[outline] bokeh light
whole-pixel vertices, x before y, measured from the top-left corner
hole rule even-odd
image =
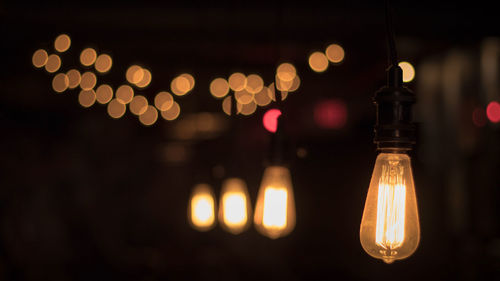
[[[61,66],[61,60],[59,56],[55,54],[52,54],[48,56],[47,61],[45,65],[45,70],[50,73],[53,73],[57,71]]]
[[[97,72],[103,73],[107,72],[111,69],[112,65],[112,59],[109,55],[105,54],[102,54],[98,56],[95,62],[95,68]]]
[[[81,81],[81,75],[79,71],[75,69],[70,69],[66,74],[68,78],[68,87],[71,89],[73,89],[79,86]]]
[[[96,95],[94,91],[95,90],[81,90],[78,97],[79,102],[81,106],[86,107],[86,108],[91,106],[95,103],[96,99]]]
[[[99,102],[101,104],[105,104],[109,102],[113,97],[113,90],[110,85],[104,84],[102,85],[100,85],[96,90],[96,96],[97,102]]]
[[[158,117],[158,113],[156,108],[154,106],[148,105],[144,111],[139,117],[140,122],[144,125],[149,126],[155,123]]]
[[[157,94],[154,99],[154,104],[157,109],[161,111],[165,111],[170,109],[174,103],[174,101],[173,97],[170,93],[163,91]]]
[[[108,104],[107,107],[107,111],[110,116],[115,119],[122,117],[125,114],[126,108],[125,104],[122,103],[116,99],[112,99]]]
[[[278,117],[282,114],[280,110],[278,109],[269,109],[263,116],[262,120],[264,128],[268,131],[273,133],[276,132],[278,124]]]
[[[52,86],[54,90],[55,91],[59,93],[63,92],[67,89],[69,84],[69,80],[66,74],[60,73],[55,76],[54,77],[52,81]]]
[[[345,126],[347,119],[347,107],[345,103],[341,100],[335,99],[330,99],[328,100],[322,101],[316,104],[314,108],[314,119],[317,125],[322,128],[327,129],[339,129]]]
[[[330,62],[335,63],[339,63],[343,61],[345,55],[345,51],[344,50],[340,45],[336,44],[332,44],[328,46],[325,52],[326,56]]]
[[[210,92],[213,96],[217,98],[221,98],[225,96],[229,93],[229,85],[225,78],[215,78],[210,84]]]
[[[247,76],[247,83],[245,89],[247,91],[252,94],[255,94],[262,90],[262,89],[264,85],[263,79],[258,75],[256,74],[251,74]]]
[[[222,108],[224,112],[225,113],[230,116],[231,116],[232,112],[231,111],[231,102],[233,102],[233,100],[231,96],[227,96],[223,101],[222,104]]]
[[[126,78],[129,83],[134,84],[138,83],[139,82],[143,79],[144,75],[144,71],[140,66],[136,65],[133,65],[129,67],[126,72]]]
[[[68,88],[69,80],[66,74],[60,73],[53,78],[52,83],[53,90],[59,93],[63,92]]]
[[[35,67],[39,68],[44,67],[48,60],[48,55],[46,51],[42,49],[39,49],[35,51],[32,57],[32,62]]]
[[[140,81],[136,83],[136,86],[140,88],[143,88],[149,85],[152,79],[152,75],[150,71],[144,68],[143,69],[143,77]]]
[[[248,104],[253,101],[254,97],[255,96],[244,89],[243,90],[235,92],[235,97],[239,104]]]
[[[171,90],[175,95],[182,96],[186,94],[190,91],[191,88],[189,80],[185,77],[181,76],[177,76],[179,77],[174,78],[171,83]]]
[[[69,36],[65,34],[60,34],[55,40],[54,44],[54,48],[59,52],[63,52],[67,51],[70,47],[71,43],[71,40]]]
[[[278,90],[283,91],[289,91],[289,89],[291,89],[294,80],[286,81],[281,80],[277,75],[276,78],[276,86]]]
[[[272,83],[268,86],[268,90],[267,92],[269,97],[272,101],[276,101],[275,90],[275,88],[274,83]],[[280,91],[282,100],[283,101],[287,98],[288,94],[286,91]]]
[[[309,60],[309,65],[312,70],[316,72],[323,72],[328,68],[329,62],[327,58],[324,53],[320,52],[315,52],[310,55],[308,62]]]
[[[292,81],[297,74],[296,73],[296,69],[292,64],[288,63],[283,63],[279,65],[277,69],[276,74],[280,80],[285,81]]]
[[[94,88],[97,82],[97,78],[95,74],[92,72],[86,72],[82,74],[80,83],[80,87],[84,90],[89,90]]]
[[[176,119],[180,114],[180,107],[178,103],[174,101],[172,105],[168,110],[162,111],[161,110],[161,114],[162,118],[168,121],[171,121]]]
[[[237,103],[237,109],[239,114],[242,114],[248,116],[252,114],[256,111],[257,107],[257,104],[252,100],[250,103],[244,104]]]
[[[270,105],[271,100],[270,96],[268,92],[270,90],[266,87],[263,87],[261,91],[254,95],[254,100],[258,106],[267,106],[269,103]]]
[[[122,85],[117,89],[115,94],[116,96],[116,100],[124,104],[127,104],[131,102],[133,98],[134,94],[134,93],[133,89],[129,86],[127,85]]]
[[[474,125],[478,127],[483,127],[486,125],[487,121],[486,112],[483,108],[479,107],[478,107],[474,109],[472,113],[472,120]]]
[[[178,76],[183,77],[188,80],[189,84],[189,90],[187,91],[191,91],[194,88],[195,84],[195,80],[193,76],[191,74],[185,73]]]
[[[500,103],[496,102],[497,101],[493,101],[489,103],[487,107],[486,112],[488,118],[491,122],[496,123],[500,122]]]
[[[403,75],[403,82],[410,82],[414,79],[415,75],[415,70],[413,66],[408,62],[404,62],[401,62],[398,64],[401,69],[402,69]]]
[[[236,92],[236,91],[240,91],[244,89],[245,88],[247,83],[247,79],[245,75],[237,72],[238,73],[234,73],[229,77],[228,82],[231,89]]]
[[[82,65],[87,66],[91,66],[96,61],[97,55],[96,51],[92,48],[87,48],[83,50],[80,55],[80,61]]]
[[[138,95],[133,98],[129,105],[130,112],[136,115],[140,115],[145,113],[148,108],[148,103],[147,99],[143,96],[142,95]]]

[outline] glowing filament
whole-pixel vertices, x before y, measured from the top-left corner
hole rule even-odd
[[[264,197],[263,218],[263,226],[269,228],[282,229],[286,227],[287,219],[287,200],[288,194],[286,188],[280,188],[268,187],[265,191]]]
[[[192,214],[192,221],[195,226],[202,227],[206,227],[211,226],[214,222],[214,200],[210,195],[206,194],[202,194],[196,195],[192,198],[191,210]]]
[[[223,195],[223,208],[224,206],[223,214],[223,219],[225,224],[230,227],[239,227],[245,225],[247,221],[247,213],[246,198],[244,193],[238,192],[229,192]]]
[[[399,248],[402,245],[405,238],[405,218],[406,196],[406,186],[401,176],[403,168],[390,165],[390,167],[383,166],[382,171],[382,175],[379,181],[377,208],[376,233],[375,243],[388,251]]]

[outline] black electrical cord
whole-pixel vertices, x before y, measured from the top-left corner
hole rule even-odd
[[[397,66],[398,64],[398,58],[395,40],[395,35],[393,22],[392,15],[392,9],[391,2],[390,0],[386,0],[385,2],[386,26],[387,40],[388,48],[388,60],[389,66]]]

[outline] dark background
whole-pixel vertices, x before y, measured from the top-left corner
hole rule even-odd
[[[376,155],[372,129],[375,119],[371,96],[385,81],[386,54],[383,1],[360,1],[244,2],[237,5],[231,2],[69,1],[4,1],[0,4],[1,26],[0,103],[0,280],[435,280],[500,280],[500,211],[497,204],[500,193],[500,129],[498,124],[473,125],[472,112],[499,98],[498,85],[484,87],[484,46],[500,35],[497,9],[487,2],[398,1],[394,6],[399,59],[411,61],[418,71],[414,81],[407,84],[420,99],[415,109],[419,140],[412,155],[422,234],[419,248],[409,259],[389,265],[368,256],[361,248],[358,235],[363,206]],[[222,113],[220,102],[209,95],[208,84],[216,77],[228,77],[232,72],[258,73],[271,82],[276,66],[285,60],[294,63],[303,83],[284,103],[288,132],[295,147],[290,151],[298,223],[291,235],[273,241],[257,233],[253,227],[236,237],[217,227],[204,233],[191,229],[187,221],[187,204],[192,185],[204,181],[212,184],[217,195],[222,179],[233,174],[245,179],[254,203],[270,138],[260,122],[265,109],[260,107],[253,115],[230,118]],[[152,127],[144,127],[130,112],[116,121],[107,115],[105,106],[97,104],[87,109],[78,105],[76,89],[57,95],[51,88],[52,75],[31,65],[31,55],[41,47],[53,53],[53,41],[61,32],[71,35],[72,47],[63,56],[63,69],[80,68],[77,54],[88,45],[113,56],[113,70],[98,79],[116,86],[125,83],[124,72],[134,62],[150,68],[154,81],[141,93],[151,100],[159,90],[168,90],[172,78],[185,71],[197,79],[193,92],[177,100],[181,106],[180,120],[170,122],[160,119]],[[345,102],[348,112],[346,125],[339,129],[323,129],[314,124],[313,111],[316,103],[331,99]],[[218,113],[220,131],[212,136],[187,137],[177,134],[183,120],[202,112]],[[347,53],[344,62],[318,74],[309,69],[307,58],[314,51],[323,51],[330,43],[340,43]]]

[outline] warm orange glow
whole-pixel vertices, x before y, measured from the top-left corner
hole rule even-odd
[[[239,91],[243,90],[246,86],[247,82],[246,76],[244,74],[240,73],[234,73],[229,77],[228,81],[230,88],[234,91]]]
[[[266,87],[262,87],[264,88],[256,94],[254,96],[254,100],[258,106],[266,106],[271,103],[271,99],[268,92],[270,90]]]
[[[172,105],[169,109],[165,111],[161,111],[161,115],[165,120],[170,121],[174,120],[179,116],[180,112],[180,107],[178,103],[174,101]]]
[[[143,114],[139,115],[139,119],[142,124],[148,126],[152,125],[153,124],[157,121],[158,117],[158,112],[156,108],[154,106],[150,105],[149,104]]]
[[[230,178],[223,181],[219,206],[219,215],[218,213],[219,222],[224,229],[234,234],[239,234],[248,228],[250,220],[249,219],[251,211],[249,196],[245,182],[238,178]]]
[[[96,99],[96,95],[94,91],[95,90],[81,90],[78,97],[79,102],[81,106],[86,107],[86,108],[91,106],[95,103]]]
[[[282,64],[278,66],[276,73],[280,80],[285,81],[292,81],[296,75],[296,69],[292,64],[288,63],[282,63]]]
[[[380,153],[377,158],[366,200],[360,231],[360,239],[364,250],[370,255],[387,263],[391,263],[397,260],[406,258],[414,253],[418,246],[420,235],[420,231],[417,206],[412,173],[410,159],[405,153]]]
[[[80,55],[80,61],[82,65],[87,66],[91,66],[96,61],[97,55],[96,51],[92,48],[87,48],[83,50]]]
[[[403,82],[410,82],[414,79],[415,75],[415,70],[412,64],[404,61],[399,63],[399,67],[402,69],[403,73]]]
[[[67,51],[70,47],[71,43],[71,40],[69,36],[65,34],[60,34],[56,39],[54,43],[54,48],[59,52],[63,52]]]
[[[130,86],[126,85],[122,85],[117,89],[115,94],[116,96],[116,100],[124,104],[127,104],[131,102],[134,95],[134,91],[133,90]]]
[[[335,63],[339,63],[343,61],[345,54],[344,50],[340,45],[336,44],[332,44],[328,46],[325,52],[326,56],[330,62]]]
[[[191,74],[185,73],[183,74],[181,74],[180,77],[183,77],[187,79],[189,83],[189,90],[187,91],[191,91],[194,88],[195,84],[195,80],[194,78]]]
[[[35,51],[32,57],[32,62],[35,67],[39,68],[44,67],[48,60],[48,55],[46,51],[42,49],[40,49]]]
[[[155,106],[158,110],[163,111],[169,110],[172,106],[174,102],[173,96],[170,93],[163,91],[161,92],[160,92],[155,96],[154,103]]]
[[[297,90],[300,86],[301,81],[298,75],[293,79],[293,82],[291,86],[287,91],[289,92],[293,92]]]
[[[224,112],[225,113],[230,116],[231,116],[232,112],[231,111],[231,102],[233,102],[233,98],[231,96],[227,96],[223,101],[222,104],[222,108]]]
[[[143,69],[143,78],[137,84],[136,82],[136,86],[142,88],[147,87],[150,83],[152,79],[152,76],[150,71],[144,68]]]
[[[148,103],[147,99],[143,96],[141,95],[140,95],[133,97],[133,98],[129,105],[130,112],[136,115],[141,115],[145,113],[148,108]]]
[[[98,56],[95,62],[95,68],[98,72],[103,73],[107,72],[111,69],[112,65],[112,59],[109,55],[105,54],[102,54]]]
[[[191,85],[188,79],[182,76],[177,76],[179,77],[174,78],[171,83],[171,90],[175,95],[182,96],[186,94],[190,91],[191,87]]]
[[[52,83],[53,90],[59,93],[63,92],[67,89],[69,84],[69,80],[66,74],[60,73],[53,78]]]
[[[242,114],[247,116],[252,114],[256,111],[257,107],[257,104],[252,100],[251,102],[246,104],[242,104],[238,103],[237,106],[238,113]]]
[[[254,222],[257,230],[270,238],[275,239],[289,234],[295,228],[295,206],[290,174],[289,170],[285,167],[281,166],[270,166],[265,170],[259,191],[255,211]]]
[[[264,85],[263,79],[258,75],[256,74],[251,74],[247,76],[247,84],[245,88],[245,90],[252,94],[255,94],[261,91]]]
[[[245,90],[243,90],[235,92],[235,97],[238,102],[239,103],[243,104],[247,104],[253,101],[254,97],[254,95]]]
[[[295,79],[295,77],[293,80],[287,81],[280,80],[278,76],[276,76],[276,83],[278,90],[283,91],[289,91],[289,90],[292,86]]]
[[[215,202],[212,190],[210,186],[206,184],[199,184],[193,189],[189,203],[188,212],[188,218],[190,223],[192,227],[200,231],[206,231],[210,229],[214,226],[215,222]]]
[[[97,78],[95,74],[92,72],[86,72],[82,74],[80,83],[80,87],[84,90],[89,90],[94,88],[97,82]]]
[[[126,78],[129,83],[134,84],[138,83],[143,79],[144,75],[144,69],[137,65],[131,65],[127,70],[126,74]]]
[[[96,96],[97,102],[99,102],[101,104],[105,104],[111,101],[111,100],[113,96],[113,90],[110,85],[104,84],[98,87],[96,91]]]
[[[320,52],[315,52],[310,55],[309,60],[309,65],[313,71],[318,72],[323,72],[328,68],[329,62],[327,58],[324,53]]]
[[[269,98],[273,101],[276,101],[275,90],[275,88],[274,83],[271,83],[268,87],[268,94]],[[287,98],[288,94],[286,91],[279,91],[281,92],[281,96],[283,101]]]
[[[66,74],[69,80],[68,81],[68,87],[71,89],[73,89],[79,86],[81,81],[81,75],[79,71],[75,69],[70,69]]]
[[[121,117],[125,114],[126,108],[125,104],[124,104],[120,102],[116,99],[112,99],[108,104],[107,107],[107,111],[108,113],[111,117],[116,119]]]
[[[221,98],[225,96],[229,93],[229,85],[225,78],[215,78],[210,84],[210,91],[213,96],[217,98]]]
[[[52,73],[56,72],[61,66],[61,60],[59,56],[55,54],[53,54],[48,56],[46,64],[45,63],[45,68],[47,72]]]

